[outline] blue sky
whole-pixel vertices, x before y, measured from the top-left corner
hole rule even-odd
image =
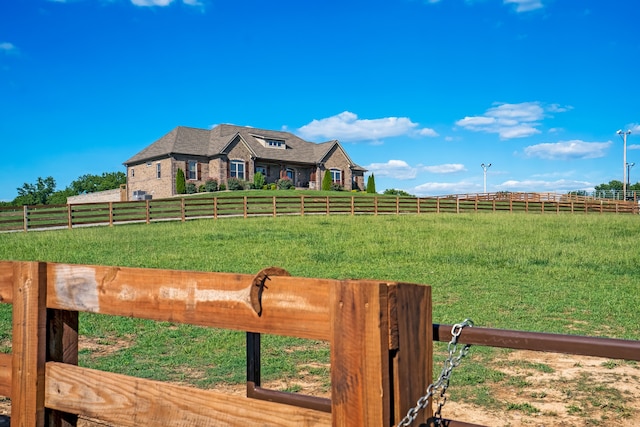
[[[376,175],[376,189],[398,188],[420,196],[483,191],[483,163],[492,165],[487,172],[487,191],[552,191],[589,190],[598,184],[623,177],[623,143],[616,130],[632,130],[627,141],[627,161],[639,163],[631,172],[632,184],[640,178],[640,2],[621,0],[295,0],[7,0],[0,2],[0,142],[5,158],[0,173],[0,200],[13,200],[17,188],[40,177],[54,176],[59,190],[81,175],[125,170],[121,163],[178,125],[205,128],[224,123],[293,132],[312,142],[340,139],[354,161]]]

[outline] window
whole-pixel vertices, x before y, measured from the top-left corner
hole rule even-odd
[[[157,163],[156,166],[156,178],[159,179],[161,178],[161,163]]]
[[[342,182],[342,171],[337,169],[330,169],[331,177],[332,179],[332,183],[336,183],[341,184]]]
[[[239,179],[244,180],[245,178],[245,172],[244,168],[245,164],[243,160],[232,160],[230,163],[230,177],[238,178]]]
[[[135,177],[135,169],[133,168],[131,168],[131,177]]]
[[[281,140],[279,140],[267,139],[266,142],[269,147],[278,148],[285,148],[285,142]]]
[[[198,178],[197,161],[191,160],[186,163],[188,163],[187,168],[188,169],[187,174],[187,179],[190,180],[197,180]]]
[[[259,172],[266,178],[267,176],[267,168],[264,166],[256,166],[255,171],[256,173]]]

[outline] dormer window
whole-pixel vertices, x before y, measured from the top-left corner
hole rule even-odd
[[[251,135],[263,146],[269,148],[286,149],[286,143],[284,140],[272,139],[256,135]]]

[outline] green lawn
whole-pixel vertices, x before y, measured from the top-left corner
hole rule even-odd
[[[639,340],[638,311],[640,304],[640,242],[637,216],[612,214],[538,215],[497,213],[387,216],[319,216],[206,220],[200,220],[23,233],[0,234],[0,260],[27,260],[244,273],[254,274],[266,266],[281,266],[296,276],[327,278],[367,278],[428,284],[433,287],[434,323],[454,323],[470,316],[478,326],[634,339]],[[146,377],[186,382],[206,387],[218,382],[244,382],[244,335],[233,332],[85,314],[81,315],[81,332],[97,346],[81,351],[81,365]],[[292,381],[285,389],[297,390],[294,381],[302,376],[317,377],[327,387],[328,348],[321,343],[271,336],[263,346],[264,380],[279,378]],[[473,355],[457,381],[474,387],[472,401],[483,402],[484,382],[508,381],[487,363],[503,354],[504,350],[473,348]],[[4,305],[0,339],[6,346],[11,329]],[[437,360],[441,360],[442,347],[436,347]],[[117,351],[104,350],[119,343]],[[314,367],[301,371],[300,364]]]

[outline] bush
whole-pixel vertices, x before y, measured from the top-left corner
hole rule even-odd
[[[387,189],[382,193],[385,195],[393,195],[407,197],[415,197],[415,196],[407,192],[402,190],[392,189]]]
[[[294,186],[290,179],[286,178],[283,178],[277,181],[277,188],[280,190],[294,189]]]
[[[321,190],[326,191],[332,190],[331,189],[332,183],[332,179],[330,170],[326,170],[324,174],[321,186]]]
[[[209,192],[213,192],[218,191],[218,183],[216,180],[212,179],[208,179],[205,184],[205,191]]]
[[[376,193],[376,189],[375,182],[374,174],[372,173],[368,178],[367,182],[366,191],[368,193],[374,194]]]
[[[260,172],[256,172],[254,175],[253,180],[253,187],[256,189],[262,189],[265,183],[265,179],[264,175]]]
[[[186,184],[185,177],[184,173],[182,169],[178,168],[176,175],[176,193],[179,194],[185,194],[186,192]]]
[[[205,186],[206,185],[202,184],[198,187],[198,192],[201,193],[205,192],[206,190],[205,191]]]
[[[332,183],[330,187],[330,190],[333,191],[343,191],[343,186],[337,183]]]
[[[227,188],[231,191],[236,191],[245,189],[245,183],[241,180],[237,178],[232,177],[227,180]]]
[[[219,191],[225,191],[226,189],[226,185],[224,183],[220,183],[219,186]]]
[[[197,192],[197,189],[195,184],[190,182],[186,184],[186,194],[193,194]]]
[[[277,188],[277,187],[276,183],[272,183],[270,186],[271,191],[272,190],[276,190]]]

